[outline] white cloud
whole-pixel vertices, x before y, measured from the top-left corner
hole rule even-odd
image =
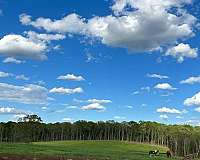
[[[190,98],[185,99],[184,101],[184,105],[189,106],[200,106],[200,92],[199,92]]]
[[[167,92],[162,94],[159,96],[166,97],[174,95],[175,94],[171,92]]]
[[[86,105],[81,107],[82,110],[92,110],[101,111],[105,111],[106,109],[107,108],[102,105],[98,103],[92,103],[88,105]]]
[[[131,94],[136,95],[141,94],[146,92],[150,92],[151,90],[152,89],[148,86],[144,87],[141,87],[140,90],[136,91],[135,91]]]
[[[11,73],[4,72],[0,71],[0,78],[11,77],[15,76],[15,79],[22,80],[26,80],[27,81],[31,78],[24,76],[26,75],[21,74],[23,75],[15,75]]]
[[[176,116],[176,119],[183,119],[185,117],[180,116]]]
[[[172,87],[170,84],[166,83],[161,83],[154,86],[155,89],[168,90],[176,90],[177,88]]]
[[[19,118],[23,118],[27,115],[25,114],[17,114],[13,116],[14,120],[18,120]]]
[[[15,119],[17,119],[22,118],[26,116],[26,114],[17,114],[12,117]]]
[[[96,103],[103,104],[108,103],[112,103],[112,101],[110,100],[105,100],[93,99],[89,99],[88,102],[91,103]]]
[[[43,80],[39,80],[39,81],[34,82],[39,85],[45,85],[46,84]]]
[[[55,40],[62,40],[66,38],[65,35],[59,34],[40,34],[33,31],[27,31],[29,32],[25,32],[25,33],[30,40],[34,41],[38,42],[36,41],[40,41],[49,42]]]
[[[179,83],[184,84],[191,84],[200,83],[200,76],[196,76],[198,77],[190,77],[185,80],[183,80]]]
[[[18,120],[23,118],[26,117],[26,114],[16,114],[15,116],[14,114],[11,120],[12,121],[17,122]]]
[[[195,126],[200,126],[200,120],[194,119],[192,119],[187,121],[184,123],[190,125]]]
[[[151,88],[148,86],[146,87],[141,87],[141,90],[144,91],[150,92]]]
[[[123,116],[115,116],[112,118],[119,120],[125,120],[127,118]]]
[[[73,88],[74,89],[61,87],[59,88],[54,88],[49,91],[51,93],[64,94],[69,95],[79,93],[83,93],[84,92],[82,88],[81,87]]]
[[[131,109],[135,108],[134,107],[130,105],[129,105],[127,106],[126,107],[126,108]]]
[[[63,118],[62,121],[67,122],[71,122],[75,121],[71,118],[65,117],[67,118]]]
[[[56,41],[65,39],[65,35],[57,34],[40,34],[33,31],[24,32],[25,36],[14,34],[5,35],[5,36],[0,39],[0,55],[2,55],[8,57],[2,62],[7,63],[14,63],[19,64],[23,62],[25,61],[22,61],[15,59],[17,58],[31,59],[38,60],[44,60],[48,59],[46,53],[55,48],[53,45],[50,45],[51,41]]]
[[[37,28],[42,28],[49,32],[67,33],[77,33],[82,32],[83,29],[85,25],[82,19],[76,14],[71,14],[66,16],[60,20],[52,20],[48,18],[39,18],[35,21],[33,21],[31,20],[31,16],[25,14],[21,14],[19,18],[20,18],[20,22],[24,25],[31,25]]]
[[[23,115],[28,113],[22,110],[17,109],[13,107],[0,107],[0,114],[23,114]]]
[[[200,112],[200,107],[196,108],[195,109],[196,112]]]
[[[24,76],[26,75],[21,74],[23,75],[17,75],[15,78],[19,80],[23,80],[27,81],[31,78]]]
[[[138,95],[140,92],[139,91],[135,91],[131,94],[136,95]]]
[[[140,106],[143,107],[147,107],[147,104],[144,103]]]
[[[113,6],[111,7],[115,14],[122,14],[127,12],[128,7],[137,8],[138,8],[144,11],[150,11],[154,9],[168,9],[172,7],[170,6],[178,7],[182,7],[180,6],[184,3],[188,4],[192,2],[191,0],[165,0],[164,2],[161,0],[147,0],[143,1],[137,0],[115,0],[115,2]]]
[[[153,78],[164,79],[169,79],[169,77],[164,75],[154,74],[147,74],[147,77]]]
[[[47,94],[48,92],[46,88],[36,85],[30,84],[23,86],[17,86],[5,83],[0,83],[0,100],[12,101],[27,104],[47,104],[48,98]]]
[[[63,80],[76,81],[84,81],[85,79],[81,76],[77,76],[73,74],[68,74],[66,75],[62,75],[57,78],[59,80]]]
[[[197,58],[198,56],[198,50],[196,47],[195,49],[191,48],[189,44],[185,44],[181,43],[180,44],[167,50],[166,55],[173,56],[171,57],[177,58],[178,62],[181,63],[183,62],[185,57],[190,58]]]
[[[68,106],[65,108],[70,109],[77,109],[79,107],[75,106]]]
[[[77,103],[81,103],[86,102],[84,100],[80,100],[80,99],[73,98],[73,101]]]
[[[25,63],[25,61],[23,61],[16,59],[12,57],[8,57],[2,61],[4,62],[2,63],[11,63],[18,64]]]
[[[87,63],[92,62],[97,62],[97,58],[92,54],[90,53],[86,53],[86,62],[89,62]]]
[[[23,58],[40,60],[44,60],[48,58],[47,57],[45,54],[46,50],[47,50],[47,46],[45,43],[41,42],[34,42],[29,39],[19,35],[10,34],[5,36],[1,39],[0,40],[0,55],[6,56],[8,57],[12,57],[17,58],[15,57]]]
[[[168,120],[169,117],[165,114],[164,115],[160,115],[159,117],[164,120]]]
[[[22,14],[18,17],[20,18],[20,22],[25,25],[31,22],[31,16],[24,14]]]
[[[163,108],[158,108],[157,111],[158,113],[162,113],[175,114],[182,114],[183,112],[179,110],[174,108],[162,107]]]
[[[61,19],[57,20],[53,20],[49,18],[45,18],[41,17],[33,21],[31,16],[24,14],[21,15],[20,18],[21,23],[25,25],[31,25],[37,28],[46,30],[48,32],[53,32],[69,34],[76,34],[83,35],[87,37],[95,38],[99,39],[102,43],[110,46],[126,48],[134,52],[154,51],[162,48],[168,44],[173,44],[177,42],[177,40],[183,40],[194,35],[193,29],[194,29],[197,20],[195,17],[188,13],[184,6],[192,2],[188,0],[165,0],[163,3],[163,0],[115,0],[115,4],[111,7],[115,15],[109,15],[102,17],[98,17],[96,16],[90,19],[85,19],[74,13],[66,16]],[[175,7],[177,9],[172,13],[170,9]],[[127,5],[129,9],[127,10]]]
[[[12,76],[13,74],[0,71],[0,78],[3,78]]]
[[[44,111],[48,110],[49,108],[45,106],[44,105],[41,109]]]

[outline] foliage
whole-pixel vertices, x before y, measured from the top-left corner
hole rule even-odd
[[[0,142],[32,142],[47,141],[70,140],[109,140],[126,141],[133,142],[154,144],[169,147],[173,151],[175,155],[182,156],[187,154],[196,153],[199,151],[200,143],[200,127],[193,127],[186,125],[167,125],[161,124],[154,122],[145,122],[141,121],[137,123],[132,121],[130,122],[123,122],[121,123],[112,121],[102,122],[103,121],[96,122],[78,121],[74,123],[51,123],[47,124],[43,123],[38,123],[31,121],[27,122],[20,122],[16,123],[14,122],[0,123]]]
[[[40,117],[37,115],[26,115],[25,117],[21,118],[18,119],[18,122],[37,122],[41,123],[42,121],[41,117]]]

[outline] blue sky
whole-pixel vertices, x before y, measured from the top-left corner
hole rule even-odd
[[[102,120],[131,121],[147,120],[165,123],[186,123],[200,125],[200,88],[199,51],[200,35],[199,11],[200,5],[197,0],[167,0],[163,2],[159,0],[89,0],[85,1],[61,0],[57,1],[21,0],[20,2],[11,0],[0,0],[0,79],[0,121],[14,120],[27,114],[38,114],[46,122],[76,121],[82,119],[95,121]]]

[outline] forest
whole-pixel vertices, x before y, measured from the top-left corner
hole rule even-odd
[[[42,123],[41,118],[36,115],[29,115],[20,120],[19,118],[18,122],[14,122],[0,123],[0,142],[10,142],[8,143],[23,142],[27,143],[31,142],[48,141],[71,140],[109,140],[128,141],[132,142],[154,144],[169,147],[173,153],[177,156],[181,156],[198,152],[200,145],[200,127],[194,127],[187,125],[170,125],[162,124],[155,122],[143,122],[145,121],[136,122],[132,121],[128,122],[123,122],[119,123],[112,120],[104,122],[102,121],[95,122],[89,121],[79,121],[72,123],[68,122],[60,123]]]

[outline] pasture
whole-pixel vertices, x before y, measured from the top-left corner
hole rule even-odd
[[[126,142],[112,141],[55,141],[51,142],[34,142],[29,144],[19,143],[13,143],[15,144],[4,143],[0,144],[0,153],[1,157],[4,156],[10,157],[8,155],[12,156],[16,156],[14,159],[18,159],[16,157],[25,156],[28,160],[28,157],[50,157],[42,159],[51,159],[55,157],[61,156],[71,160],[80,160],[78,159],[84,160],[88,159],[95,160],[133,160],[148,160],[152,159],[161,160],[167,160],[166,155],[162,155],[154,157],[149,157],[148,153],[150,150],[154,150],[159,149],[160,153],[164,153],[169,149],[164,147],[153,145],[133,143]]]

